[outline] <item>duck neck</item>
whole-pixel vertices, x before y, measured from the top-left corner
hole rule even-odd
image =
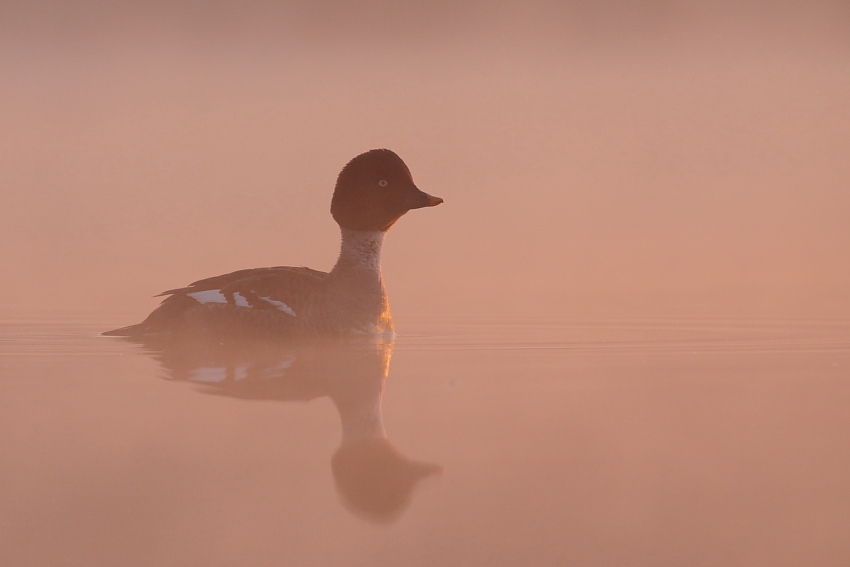
[[[332,295],[343,304],[337,304],[334,308],[339,317],[351,319],[351,324],[363,328],[365,332],[393,332],[386,291],[383,283],[380,266],[380,258],[384,235],[383,231],[359,231],[342,229],[342,239],[340,256],[329,276],[328,285],[335,290]]]
[[[333,307],[337,317],[346,321],[346,325],[350,325],[368,333],[394,332],[391,319],[386,291],[383,283],[380,266],[380,258],[384,235],[384,231],[361,231],[342,229],[342,239],[340,257],[328,277],[329,296],[334,298],[335,303]]]
[[[381,392],[379,391],[372,399],[333,399],[337,407],[340,416],[342,428],[342,443],[344,444],[363,439],[378,439],[387,438],[383,423],[381,405]]]
[[[342,238],[340,256],[331,273],[349,273],[358,277],[382,283],[380,266],[381,252],[385,233],[381,231],[358,231],[341,228]]]

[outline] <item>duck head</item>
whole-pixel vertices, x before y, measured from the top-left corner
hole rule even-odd
[[[375,149],[357,156],[344,167],[338,177],[331,205],[331,213],[341,228],[362,231],[387,231],[403,214],[412,209],[435,206],[443,202],[443,199],[429,195],[416,187],[409,169],[398,155],[388,149]]]

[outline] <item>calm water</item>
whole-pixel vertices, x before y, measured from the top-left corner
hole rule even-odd
[[[850,435],[850,320],[406,321],[397,340],[286,344],[142,345],[95,335],[127,321],[3,319],[0,324],[0,540],[6,566],[216,565],[672,565],[845,565],[850,555]]]

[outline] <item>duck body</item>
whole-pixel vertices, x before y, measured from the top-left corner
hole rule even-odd
[[[155,335],[184,334],[194,335],[287,336],[368,334],[392,333],[394,329],[380,267],[381,250],[386,231],[408,210],[441,204],[442,199],[428,195],[417,188],[407,167],[397,155],[389,150],[372,150],[356,157],[344,167],[337,181],[330,211],[341,228],[342,238],[339,259],[330,273],[303,267],[271,267],[242,270],[197,281],[185,287],[163,292],[163,303],[141,323],[102,333],[107,336],[141,337]]]

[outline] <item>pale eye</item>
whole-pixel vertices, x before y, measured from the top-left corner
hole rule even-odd
[[[385,187],[388,185],[388,181],[386,180],[380,180],[377,184],[381,187]]]

